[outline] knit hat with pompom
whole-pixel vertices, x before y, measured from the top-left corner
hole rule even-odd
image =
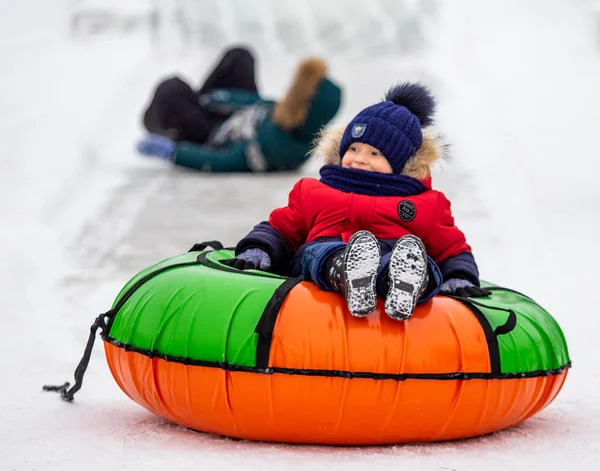
[[[422,128],[432,124],[436,105],[435,101],[429,89],[423,85],[416,83],[403,83],[393,87],[386,93],[384,101],[370,106],[364,109],[356,115],[346,128],[340,144],[340,156],[343,156],[352,143],[359,142],[368,144],[376,148],[387,158],[395,174],[399,174],[408,160],[414,155],[421,146],[423,141]]]

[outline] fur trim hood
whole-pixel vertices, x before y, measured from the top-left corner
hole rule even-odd
[[[273,121],[283,130],[288,131],[300,127],[307,119],[310,103],[316,92],[319,84],[327,74],[327,67],[325,61],[319,58],[307,58],[299,64],[292,82],[286,94],[275,106],[273,113]]]
[[[444,157],[445,149],[441,136],[432,136],[424,132],[423,135],[423,143],[414,156],[409,159],[402,170],[401,174],[421,181],[427,179],[431,174],[431,167],[435,162]],[[340,143],[345,130],[345,127],[334,129],[323,129],[315,140],[311,154],[323,160],[324,164],[341,165],[341,157],[339,151]]]

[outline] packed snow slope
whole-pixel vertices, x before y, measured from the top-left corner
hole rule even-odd
[[[14,470],[144,469],[149,470],[209,468],[228,470],[273,469],[523,469],[596,469],[600,458],[600,369],[594,353],[600,322],[597,305],[599,205],[597,131],[600,126],[600,40],[598,16],[591,1],[548,0],[456,1],[343,0],[283,2],[277,0],[127,1],[23,0],[5,5],[0,16],[0,264],[0,302],[4,320],[0,335],[0,366],[4,378],[0,392],[0,469]],[[230,246],[286,199],[289,189],[301,175],[316,176],[320,162],[311,162],[296,175],[206,175],[183,171],[133,153],[135,139],[141,135],[140,114],[158,80],[176,73],[197,86],[224,46],[247,43],[257,52],[258,85],[266,96],[281,97],[300,58],[315,54],[328,60],[331,76],[343,86],[346,97],[336,125],[349,120],[359,109],[379,99],[392,82],[417,79],[430,85],[440,100],[438,127],[451,145],[452,159],[435,171],[434,184],[452,199],[455,218],[472,245],[483,278],[524,292],[546,307],[563,327],[574,363],[564,388],[552,405],[521,426],[489,436],[452,443],[366,448],[331,448],[242,442],[189,431],[154,416],[125,397],[110,376],[100,344],[96,346],[83,388],[71,405],[40,389],[42,384],[71,380],[95,315],[108,309],[120,288],[137,272],[156,261],[187,251],[194,242],[217,239]]]

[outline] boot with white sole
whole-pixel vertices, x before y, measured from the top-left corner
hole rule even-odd
[[[332,289],[344,295],[349,311],[353,316],[362,317],[367,315],[375,310],[377,301],[376,286],[377,273],[381,262],[381,253],[378,241],[374,235],[368,231],[359,231],[352,236],[344,250],[338,252],[328,260],[325,273],[326,278]]]
[[[385,304],[385,312],[392,318],[398,320],[406,320],[412,315],[418,299],[426,289],[428,280],[428,267],[426,250],[421,240],[413,235],[406,235],[397,241],[392,251],[389,264],[389,286]]]

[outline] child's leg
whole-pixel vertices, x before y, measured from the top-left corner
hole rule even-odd
[[[421,304],[430,300],[436,295],[437,295],[440,290],[442,282],[442,275],[440,270],[436,263],[427,255],[427,282],[425,283],[420,291],[418,301],[417,299],[417,304]]]
[[[427,255],[427,282],[422,286],[416,305],[421,304],[428,301],[438,294],[442,283],[442,275],[440,270],[436,263]],[[393,252],[390,252],[385,255],[382,258],[380,269],[377,276],[377,293],[382,299],[386,299],[389,286],[389,261]]]
[[[305,249],[302,261],[303,273],[307,279],[313,280],[321,289],[336,291],[344,295],[351,314],[355,316],[363,316],[372,312],[376,306],[375,281],[381,258],[379,246],[376,238],[369,231],[358,231],[350,240],[347,245],[342,243],[330,243],[312,244]]]
[[[367,231],[359,231],[353,235],[349,241],[341,261],[342,275],[342,289],[345,296],[348,308],[352,315],[361,317],[369,314],[375,310],[377,301],[376,286],[376,279],[381,261],[381,252],[379,244],[375,236]],[[335,272],[340,262],[336,261],[335,266],[330,268]]]
[[[211,73],[196,95],[200,95],[214,89],[239,89],[248,91],[258,93],[255,79],[254,58],[248,49],[238,47],[229,49]]]
[[[420,239],[412,235],[407,235],[398,240],[389,256],[387,265],[388,278],[385,308],[386,313],[391,317],[398,320],[406,320],[411,316],[418,299],[427,291],[428,277],[428,263],[425,249]],[[383,269],[379,278],[383,278]],[[386,285],[380,283],[379,288]]]
[[[329,260],[333,258],[338,252],[343,252],[346,247],[345,242],[320,242],[312,243],[306,247],[302,255],[302,273],[305,279],[314,282],[321,290],[330,291],[334,290],[326,275],[327,273],[325,268]]]

